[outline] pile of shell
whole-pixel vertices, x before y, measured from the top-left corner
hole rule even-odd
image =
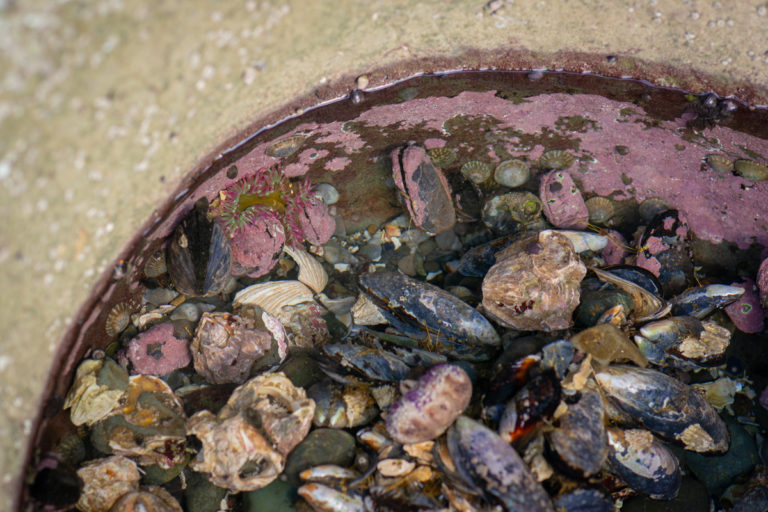
[[[477,160],[459,165],[452,150],[428,151],[414,144],[391,152],[394,183],[409,218],[311,248],[314,255],[286,242],[268,277],[232,277],[232,252],[224,232],[198,207],[170,238],[167,251],[147,261],[144,302],[114,306],[105,327],[117,342],[81,363],[64,405],[70,412],[73,434],[61,441],[58,452],[41,456],[31,494],[46,510],[118,511],[206,511],[267,508],[327,511],[421,510],[608,511],[633,494],[667,501],[677,496],[684,468],[676,452],[725,453],[731,440],[721,413],[748,384],[726,377],[722,367],[733,330],[761,332],[764,318],[754,281],[698,286],[687,227],[679,212],[651,201],[640,206],[646,221],[630,246],[619,230],[622,206],[606,197],[584,199],[568,169],[576,159],[566,151],[547,151],[536,163],[517,158],[494,166]],[[248,217],[248,207],[262,208],[279,199],[254,197],[236,214],[260,224],[273,217],[264,212]],[[705,368],[720,379],[688,386],[687,378]],[[454,169],[465,180],[461,190],[453,190],[441,167]],[[458,207],[467,193],[482,204],[474,213]],[[768,265],[764,263],[756,280],[765,299]],[[404,258],[422,262],[404,268]],[[597,224],[599,233],[582,231]]]

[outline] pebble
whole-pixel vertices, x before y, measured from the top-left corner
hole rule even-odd
[[[191,322],[195,322],[199,319],[200,315],[200,311],[195,303],[184,303],[176,308],[171,314],[170,317],[171,321],[178,320],[187,320]]]
[[[447,251],[457,250],[461,248],[461,243],[458,238],[456,234],[453,230],[450,230],[440,233],[435,236],[435,242],[440,249]]]
[[[292,512],[296,511],[295,504],[297,497],[296,489],[290,484],[279,479],[273,482],[264,488],[242,494],[246,512],[276,511],[287,512]],[[219,509],[211,509],[212,512]]]
[[[709,512],[711,503],[707,489],[698,481],[691,477],[684,477],[677,497],[670,501],[652,499],[646,496],[635,496],[625,501],[621,509],[622,512]]]
[[[355,454],[355,438],[346,431],[328,428],[318,428],[310,432],[306,437],[290,454],[287,459],[283,475],[290,484],[299,485],[299,473],[306,469],[321,465],[328,464],[346,467],[352,464]]]
[[[323,245],[323,257],[325,261],[332,265],[339,263],[357,263],[357,258],[348,251],[345,247],[341,246],[338,241],[333,240]]]
[[[315,193],[320,196],[323,202],[327,205],[332,205],[338,202],[339,198],[339,192],[331,184],[325,183],[318,183],[315,188]]]
[[[562,170],[553,170],[543,176],[540,183],[539,196],[542,202],[544,215],[550,223],[559,228],[581,230],[587,227],[589,217],[589,213],[581,193],[569,173]]]
[[[382,249],[381,242],[377,240],[372,240],[361,247],[357,254],[364,258],[366,258],[371,261],[376,262],[380,260],[382,255]]]
[[[171,289],[163,288],[155,288],[147,291],[144,298],[148,302],[156,306],[168,304],[175,298],[179,295],[177,291]]]

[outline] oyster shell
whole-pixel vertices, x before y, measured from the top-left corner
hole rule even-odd
[[[110,359],[100,360],[86,359],[78,367],[73,385],[66,396],[63,409],[71,408],[70,417],[73,424],[77,426],[84,424],[90,426],[108,416],[118,407],[128,387],[129,379],[128,374],[125,369]]]
[[[566,237],[552,231],[544,231],[533,237],[514,243],[496,255],[497,262],[488,272],[483,280],[482,287],[483,298],[482,303],[485,310],[504,326],[522,330],[539,330],[550,331],[568,328],[572,324],[571,315],[580,302],[580,283],[586,273],[586,269]]]
[[[208,473],[213,484],[235,491],[249,491],[264,487],[276,479],[284,468],[286,456],[306,435],[310,429],[315,408],[314,401],[307,398],[303,389],[295,387],[283,373],[261,374],[237,388],[219,413],[215,415],[208,411],[197,412],[187,422],[187,433],[199,437],[203,446],[196,459],[191,462],[191,466],[195,471]]]
[[[123,456],[113,456],[88,462],[76,472],[84,483],[84,487],[76,506],[79,511],[86,512],[107,512],[120,497],[127,493],[138,490],[141,475],[135,462]]]

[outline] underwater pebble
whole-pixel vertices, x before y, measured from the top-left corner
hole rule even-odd
[[[391,405],[386,419],[387,431],[394,440],[403,444],[416,443],[432,440],[440,436],[467,407],[472,393],[472,386],[468,375],[460,367],[449,364],[441,364],[433,367],[418,379],[412,388]]]
[[[456,234],[453,230],[449,230],[438,234],[433,238],[437,246],[442,250],[446,251],[457,250],[461,248],[461,244]]]
[[[196,304],[190,303],[184,303],[179,306],[171,313],[170,318],[172,320],[186,320],[190,322],[196,322],[200,317],[200,311]]]
[[[756,289],[755,283],[750,279],[745,279],[740,283],[732,283],[732,285],[744,289],[745,293],[734,302],[725,307],[724,310],[736,327],[743,332],[748,333],[760,333],[763,329],[765,314],[760,304],[760,301],[754,290]]]
[[[339,192],[331,184],[325,183],[320,183],[316,185],[315,190],[316,194],[318,194],[326,205],[332,205],[338,202],[339,198]]]
[[[581,230],[587,227],[589,219],[589,213],[581,193],[568,172],[560,170],[553,170],[542,176],[539,189],[539,196],[541,200],[545,217],[555,226],[560,228]]]
[[[157,306],[168,304],[176,297],[180,294],[177,291],[165,288],[156,288],[147,291],[145,295],[145,300]]]
[[[192,362],[187,340],[176,338],[174,334],[174,329],[171,323],[167,322],[154,326],[140,334],[129,342],[126,355],[132,366],[131,374],[154,375],[165,375],[176,369],[182,368]]]
[[[327,464],[347,467],[353,462],[355,454],[355,438],[345,430],[326,428],[318,428],[311,431],[301,443],[295,448],[286,461],[284,475],[288,482],[296,485],[300,484],[299,474],[309,468]]]

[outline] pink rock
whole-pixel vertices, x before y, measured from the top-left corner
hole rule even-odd
[[[746,333],[757,333],[762,331],[764,323],[765,314],[760,305],[760,302],[755,292],[755,283],[750,279],[744,279],[743,283],[733,283],[731,285],[745,289],[745,293],[737,300],[723,309],[738,329]]]
[[[759,268],[757,275],[757,284],[759,291],[759,295],[762,306],[764,310],[768,311],[768,258],[764,259]]]
[[[608,242],[605,248],[601,251],[600,255],[605,261],[606,265],[618,265],[623,263],[625,258],[630,253],[627,249],[627,242],[620,232],[614,230],[610,230],[605,234],[608,238]]]
[[[276,264],[285,242],[285,232],[281,221],[274,215],[265,214],[255,218],[252,222],[236,232],[234,237],[229,240],[232,251],[232,275],[247,275],[254,278],[267,274]]]
[[[334,218],[329,213],[327,207],[323,201],[313,196],[298,215],[302,233],[305,239],[312,244],[317,245],[321,245],[326,243],[334,233],[336,225]]]
[[[187,340],[179,339],[174,336],[174,329],[172,323],[162,323],[152,327],[131,340],[128,345],[126,355],[132,366],[131,374],[156,375],[165,375],[176,369],[182,368],[188,365],[191,359]]]
[[[543,205],[543,212],[550,223],[559,228],[580,230],[585,229],[588,223],[589,213],[581,193],[568,172],[563,170],[553,170],[542,176],[540,183],[539,196]]]

